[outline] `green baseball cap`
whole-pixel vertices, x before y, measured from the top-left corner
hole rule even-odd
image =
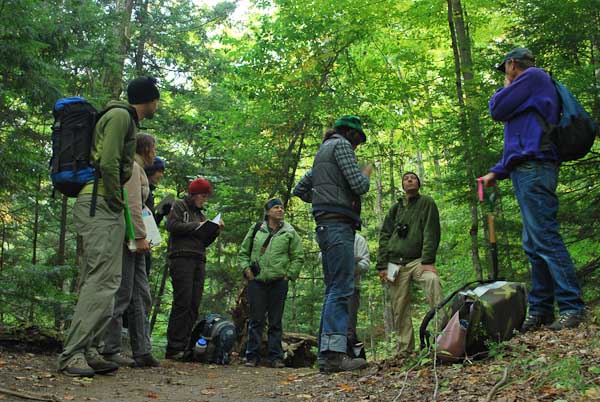
[[[504,73],[505,73],[505,64],[508,60],[512,59],[521,60],[529,60],[533,62],[536,61],[532,53],[529,49],[522,47],[517,47],[508,52],[504,57],[501,63],[496,66],[496,69]]]
[[[362,138],[362,142],[365,143],[366,141],[366,135],[363,130],[361,121],[358,116],[352,115],[346,115],[337,119],[334,124],[334,128],[336,128],[344,126],[355,129],[360,133]]]

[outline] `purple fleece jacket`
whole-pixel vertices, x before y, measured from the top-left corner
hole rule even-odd
[[[559,161],[558,155],[554,145],[550,150],[544,151],[540,150],[540,143],[542,135],[542,130],[533,111],[534,109],[551,124],[558,124],[560,111],[560,101],[550,76],[542,69],[530,67],[507,87],[499,89],[491,98],[489,104],[489,110],[493,120],[504,122],[504,143],[502,159],[490,170],[496,174],[498,179],[506,179],[513,168],[524,161],[531,160]]]

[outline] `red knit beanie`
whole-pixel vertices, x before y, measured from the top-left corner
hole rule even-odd
[[[212,194],[212,189],[211,185],[209,181],[203,178],[197,178],[189,183],[188,191],[189,195],[202,194]]]

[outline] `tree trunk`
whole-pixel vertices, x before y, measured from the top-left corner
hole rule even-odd
[[[471,228],[470,228],[472,263],[478,278],[482,279],[482,268],[479,253],[479,247],[477,234],[478,228],[475,176],[473,169],[473,149],[483,149],[472,147],[476,142],[480,142],[480,148],[484,145],[479,141],[472,141],[474,137],[480,137],[478,118],[474,111],[469,114],[469,107],[465,101],[461,76],[465,81],[465,90],[473,85],[472,62],[470,48],[470,42],[463,18],[461,0],[448,0],[448,18],[455,64],[455,79],[460,119],[460,127],[464,140],[463,152],[470,192]],[[471,96],[467,96],[467,100],[474,99],[475,93]]]
[[[395,129],[391,128],[390,131],[390,143],[391,145],[389,159],[388,158],[390,173],[389,171],[390,189],[390,203],[392,204],[396,201],[398,192],[396,187],[395,180],[395,174],[396,170],[395,163]],[[399,171],[401,170],[402,164],[401,162]]]
[[[139,37],[136,44],[135,57],[135,69],[137,76],[141,76],[145,75],[144,62],[145,49],[145,45],[147,40],[147,34],[149,27],[145,25],[148,15],[148,6],[149,0],[139,0],[139,10],[136,21],[140,31],[139,33]]]
[[[2,219],[2,236],[0,244],[0,272],[2,272],[4,263],[4,250],[6,238],[6,221],[5,223],[3,216]]]
[[[591,35],[590,41],[591,43],[591,58],[590,62],[593,67],[593,86],[592,84],[593,98],[592,115],[595,121],[600,121],[600,27],[600,13],[597,9],[593,17],[595,24],[591,25],[595,27],[595,28]]]
[[[116,56],[116,60],[110,65],[106,67],[104,79],[104,87],[109,88],[113,99],[118,99],[122,91],[122,81],[124,65],[125,60],[129,51],[130,44],[131,22],[131,18],[134,0],[116,0],[115,7],[115,13],[117,21],[113,29],[113,51]]]
[[[39,221],[39,197],[41,190],[41,176],[42,175],[38,174],[38,181],[36,189],[34,211],[34,223],[33,230],[32,261],[32,265],[35,265],[37,262],[37,245],[38,241]]]
[[[66,261],[66,241],[67,223],[68,201],[68,197],[65,195],[62,196],[61,211],[60,228],[58,249],[57,254],[57,265],[64,265]]]
[[[64,266],[66,261],[66,237],[67,221],[68,199],[67,195],[62,195],[61,206],[61,215],[60,224],[59,241],[56,259],[56,265],[60,266]],[[54,321],[54,327],[56,330],[60,330],[64,327],[65,315],[62,306],[60,302],[53,303]],[[65,277],[60,274],[55,284],[57,288],[61,293],[64,289]]]
[[[155,298],[154,303],[150,325],[150,334],[152,334],[157,318],[158,313],[159,313],[162,300],[162,296],[163,296],[166,284],[166,280],[168,275],[168,263],[165,263],[165,267],[163,271],[161,279],[160,286]]]

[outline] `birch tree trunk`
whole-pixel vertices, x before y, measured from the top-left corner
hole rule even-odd
[[[460,127],[464,140],[463,152],[465,161],[470,192],[470,200],[469,205],[471,217],[471,226],[470,230],[472,262],[478,279],[483,279],[483,273],[479,255],[478,232],[478,217],[476,196],[475,175],[473,170],[474,162],[472,149],[482,149],[474,147],[475,142],[482,146],[478,117],[470,99],[474,99],[474,92],[471,97],[469,92],[465,95],[464,91],[471,91],[473,84],[473,77],[470,39],[467,32],[463,14],[461,0],[448,0],[448,19],[454,56],[456,87],[460,118]],[[466,84],[463,92],[463,79]]]
[[[130,48],[131,20],[134,0],[116,0],[115,5],[115,14],[117,21],[113,29],[113,38],[114,42],[113,50],[115,57],[114,62],[107,66],[103,82],[105,87],[110,89],[110,94],[113,99],[118,99],[122,91],[122,82],[125,59],[126,59]]]

